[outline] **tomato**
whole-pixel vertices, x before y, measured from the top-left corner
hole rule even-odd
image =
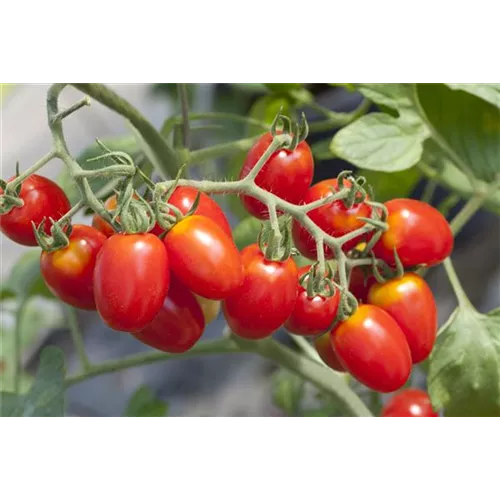
[[[379,392],[392,392],[403,386],[409,378],[412,364],[410,350],[403,332],[396,322],[388,313],[373,305],[361,305],[352,316],[334,328],[331,333],[331,338],[335,352],[343,365],[355,378],[368,387]]]
[[[99,215],[95,213],[92,220],[92,226],[99,230],[108,237],[112,236],[115,232],[112,226]],[[107,199],[104,204],[104,207],[109,211],[116,209],[117,203],[117,199],[116,195],[113,195]]]
[[[193,292],[204,297],[217,300],[223,299],[232,294],[243,283],[243,268],[241,256],[232,239],[213,221],[203,216],[193,215],[185,218],[178,223],[169,231],[164,239],[164,243],[168,253],[172,270],[181,281]]]
[[[337,355],[334,350],[330,337],[330,333],[326,333],[314,339],[314,344],[317,351],[323,362],[331,368],[337,371],[341,372],[345,372],[346,370],[341,363]]]
[[[406,389],[392,397],[382,410],[381,417],[439,417],[438,413],[434,412],[431,402],[427,393],[418,389]]]
[[[203,312],[205,320],[205,324],[209,324],[217,318],[220,312],[221,305],[220,301],[208,299],[195,294],[194,295],[200,306]]]
[[[306,289],[297,280],[297,298],[294,309],[284,325],[286,329],[292,333],[299,335],[317,335],[326,331],[330,328],[336,316],[339,304],[340,293],[337,290],[334,295],[327,298],[319,295],[309,298]],[[299,278],[307,272],[308,272],[311,266],[301,267],[298,274]]]
[[[384,232],[374,248],[375,256],[384,260],[390,265],[395,265],[394,248],[395,248],[404,267],[413,267],[419,265],[433,266],[441,262],[452,253],[454,240],[450,226],[442,214],[431,206],[418,200],[406,199],[395,199],[384,203],[388,210],[388,230]]]
[[[368,293],[371,286],[377,282],[370,269],[365,267],[357,266],[352,269],[351,274],[349,286],[349,290],[356,298],[359,302],[363,303],[367,303],[368,299]]]
[[[116,234],[107,239],[98,255],[94,273],[94,293],[97,309],[104,322],[113,329],[130,332],[136,332],[140,330],[153,320],[161,308],[168,291],[170,280],[168,256],[163,241],[151,234]]]
[[[311,150],[307,143],[303,140],[293,152],[285,149],[275,152],[260,171],[255,179],[255,183],[262,188],[291,203],[298,204],[303,200],[313,179],[314,169],[314,162]],[[266,133],[259,139],[249,151],[240,174],[240,179],[246,177],[273,141],[272,133]],[[269,216],[267,206],[258,200],[249,196],[241,195],[241,199],[244,206],[249,213],[257,218],[265,219]]]
[[[329,235],[335,237],[340,237],[364,226],[365,222],[359,220],[358,217],[370,217],[372,212],[371,207],[365,203],[358,203],[347,209],[342,200],[338,200],[308,212],[309,218]],[[315,240],[304,227],[294,219],[292,228],[295,247],[306,257],[314,260],[317,256]],[[312,186],[307,192],[302,203],[307,204],[326,197],[339,190],[337,179],[327,179]],[[367,234],[353,239],[343,245],[343,250],[347,252],[356,246],[361,240],[366,239]],[[330,259],[333,255],[333,251],[325,245],[325,255]],[[344,180],[344,186],[348,188],[351,184],[348,180]]]
[[[42,275],[49,289],[61,300],[77,308],[93,310],[96,308],[94,299],[93,284],[93,275],[97,256],[106,240],[106,236],[96,229],[85,225],[74,225],[69,240],[69,246],[52,252],[43,251],[40,258],[40,267]]]
[[[376,283],[369,289],[368,302],[388,312],[396,321],[405,335],[411,351],[413,363],[418,363],[424,360],[430,355],[436,339],[437,331],[437,307],[432,292],[426,282],[419,275],[412,273],[407,273],[400,278],[390,280],[382,284]]]
[[[32,220],[38,228],[44,218],[46,218],[43,228],[48,235],[52,225],[49,219],[57,220],[70,210],[71,206],[69,201],[63,190],[56,183],[45,177],[33,174],[26,179],[22,183],[19,197],[24,201],[23,207],[15,207],[7,213],[0,216],[0,230],[8,237],[17,243],[27,246],[38,246],[32,226]],[[4,191],[0,189],[0,195]]]
[[[171,274],[171,281],[168,294],[160,310],[152,322],[140,331],[133,334],[136,338],[145,344],[162,351],[173,353],[182,353],[192,348],[202,335],[205,327],[205,320],[202,310],[193,293],[180,282],[175,276]]]
[[[241,253],[245,272],[245,278],[241,287],[223,302],[223,312],[229,326],[234,333],[246,339],[259,339],[269,336],[275,331],[280,328],[293,311],[297,296],[298,269],[292,257],[283,262],[267,261],[256,243],[244,248]]]

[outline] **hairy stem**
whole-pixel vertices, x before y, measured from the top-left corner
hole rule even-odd
[[[449,280],[460,306],[463,307],[473,307],[469,300],[469,299],[463,288],[457,275],[451,260],[449,257],[444,260],[443,264]]]

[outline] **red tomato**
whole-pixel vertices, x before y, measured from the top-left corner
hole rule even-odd
[[[256,184],[262,188],[291,203],[298,204],[302,201],[312,181],[314,172],[314,162],[312,153],[307,143],[303,140],[294,151],[280,150],[275,152],[260,171],[255,180]],[[270,145],[273,139],[271,133],[266,133],[259,139],[249,151],[240,174],[240,179],[246,177]],[[257,218],[264,219],[268,217],[268,211],[267,206],[258,200],[249,196],[242,195],[241,200],[247,211]]]
[[[235,334],[247,339],[259,339],[269,336],[281,326],[293,311],[297,296],[298,269],[292,257],[283,262],[267,261],[256,243],[244,248],[241,252],[245,274],[244,282],[238,290],[223,302],[223,312],[230,328]]]
[[[187,217],[179,222],[169,231],[164,239],[164,243],[168,253],[172,270],[181,281],[193,292],[207,298],[221,300],[232,294],[243,283],[243,267],[241,257],[232,239],[213,221],[203,216],[195,215]]]
[[[49,289],[61,300],[77,308],[93,310],[96,308],[94,299],[93,284],[93,274],[98,254],[107,237],[96,229],[85,225],[74,225],[69,240],[69,246],[50,253],[43,251],[40,258],[40,267],[42,275]]]
[[[376,283],[369,289],[368,302],[388,312],[396,321],[405,335],[411,351],[413,363],[418,363],[424,360],[430,355],[436,339],[437,331],[437,307],[432,292],[426,282],[419,275],[412,273],[407,273],[400,278],[390,280],[382,284]]]
[[[297,280],[297,298],[293,312],[286,321],[284,325],[286,329],[292,333],[299,335],[317,335],[326,331],[330,328],[336,316],[339,304],[340,293],[336,292],[333,296],[326,298],[319,295],[309,298],[306,290]],[[298,274],[299,278],[303,275],[308,272],[311,266],[309,265],[300,269]]]
[[[325,333],[315,339],[314,344],[317,351],[319,355],[326,365],[335,370],[340,372],[344,372],[346,371],[339,359],[333,348],[329,333]]]
[[[151,234],[115,234],[106,241],[98,255],[94,273],[94,292],[97,309],[104,322],[114,329],[129,332],[136,332],[140,330],[153,320],[161,308],[168,291],[170,280],[168,257],[164,244],[155,236]]]
[[[392,397],[382,410],[381,417],[439,417],[438,413],[434,412],[431,402],[427,393],[418,389],[406,389]]]
[[[192,348],[202,335],[205,327],[205,320],[202,310],[193,293],[181,283],[178,279],[171,275],[171,281],[169,291],[161,309],[151,323],[140,331],[133,334],[136,338],[145,344],[162,351],[173,353],[182,353]]]
[[[388,210],[388,230],[384,232],[374,248],[375,257],[383,259],[390,265],[395,265],[394,248],[396,249],[403,266],[410,267],[421,265],[433,266],[441,262],[452,253],[454,240],[450,226],[442,214],[431,206],[421,201],[409,199],[395,199],[384,203]]]
[[[368,293],[371,286],[377,282],[376,278],[372,274],[370,269],[361,266],[357,266],[352,269],[351,274],[349,286],[349,290],[356,298],[360,303],[367,303],[368,299]]]
[[[330,334],[334,349],[340,361],[353,376],[366,386],[379,392],[392,392],[403,386],[409,378],[412,364],[410,350],[404,334],[396,322],[388,313],[373,305],[361,305],[351,317],[337,326]]]
[[[107,222],[98,214],[94,214],[92,221],[92,226],[99,230],[108,237],[112,236],[115,232],[112,226]],[[117,203],[117,199],[116,195],[112,195],[111,197],[106,200],[104,204],[105,208],[109,211],[116,209]]]
[[[365,203],[358,203],[347,209],[343,201],[338,200],[308,212],[309,218],[328,234],[334,237],[341,237],[352,231],[360,228],[365,225],[365,222],[359,220],[358,217],[370,217],[372,212],[370,206]],[[316,243],[314,239],[302,225],[294,219],[292,229],[295,246],[303,256],[314,260],[317,256],[316,247]],[[339,190],[338,186],[337,179],[327,179],[316,184],[311,187],[304,198],[303,203],[307,204],[326,197]],[[355,247],[360,241],[367,238],[367,234],[351,240],[342,246],[343,250],[348,251]],[[325,254],[329,259],[334,255],[330,248],[325,246]],[[345,179],[344,186],[349,187],[351,183]]]
[[[38,246],[31,222],[33,221],[38,228],[45,216],[46,219],[43,228],[46,233],[50,234],[51,225],[49,218],[57,220],[70,210],[71,206],[69,201],[63,190],[55,183],[49,179],[35,174],[33,174],[23,181],[19,197],[24,201],[23,207],[16,207],[7,213],[0,216],[0,230],[8,237],[12,240],[22,245],[29,246]],[[0,195],[4,191],[0,189]],[[14,179],[12,177],[9,182]]]

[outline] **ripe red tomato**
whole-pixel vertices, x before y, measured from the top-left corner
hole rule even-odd
[[[50,234],[51,223],[49,219],[57,220],[70,210],[71,206],[69,201],[63,190],[55,183],[49,179],[39,175],[33,174],[22,182],[20,197],[24,202],[23,207],[15,207],[7,213],[0,216],[0,230],[13,241],[26,246],[38,246],[32,226],[32,220],[37,226],[46,218],[43,228],[46,233]],[[0,195],[4,191],[0,189]]]
[[[325,333],[315,339],[314,344],[317,351],[324,363],[334,370],[341,372],[345,372],[346,370],[341,363],[338,357],[333,348],[329,333]]]
[[[303,140],[294,151],[280,150],[274,153],[259,172],[255,180],[256,184],[262,188],[291,203],[298,204],[302,201],[312,181],[314,172],[314,162],[311,150],[307,143]],[[240,179],[246,177],[273,141],[272,133],[266,133],[259,139],[249,151],[240,174]],[[261,219],[265,219],[269,216],[267,206],[258,200],[249,196],[242,195],[241,200],[247,211],[252,215]]]
[[[375,256],[384,260],[390,265],[395,265],[394,248],[396,249],[403,266],[410,267],[421,265],[433,266],[441,262],[452,253],[454,240],[450,226],[442,214],[431,206],[418,200],[406,199],[395,199],[384,203],[388,210],[388,230],[384,232],[374,248]]]
[[[94,273],[94,293],[97,309],[104,322],[114,329],[129,332],[136,332],[140,330],[153,320],[161,308],[168,291],[170,280],[168,257],[165,247],[161,240],[151,234],[115,234],[106,241],[98,255]]]
[[[368,293],[371,286],[377,282],[370,269],[361,266],[357,266],[352,269],[351,274],[349,286],[349,290],[356,298],[360,303],[368,303]]]
[[[434,412],[431,402],[427,393],[418,389],[406,389],[392,397],[382,410],[381,417],[439,417],[438,413]]]
[[[340,361],[351,374],[362,383],[371,389],[381,392],[392,392],[403,386],[409,378],[412,364],[410,350],[404,334],[396,322],[388,313],[373,305],[361,305],[351,317],[334,328],[330,334],[334,349]]]
[[[169,231],[164,239],[164,243],[168,253],[172,270],[181,281],[193,292],[204,297],[218,300],[223,299],[232,294],[243,283],[243,268],[241,256],[232,239],[213,221],[203,216],[194,215],[187,217],[179,222]]]
[[[202,335],[205,327],[205,320],[202,310],[193,293],[187,288],[172,274],[169,291],[161,309],[151,323],[140,331],[133,334],[136,338],[145,344],[162,351],[173,353],[182,353],[192,348]]]
[[[405,335],[411,351],[413,363],[418,363],[424,360],[430,355],[436,339],[437,331],[437,307],[432,292],[426,282],[419,275],[412,273],[407,273],[400,278],[390,280],[382,284],[376,283],[369,289],[368,302],[388,312],[396,321]]]
[[[267,261],[256,243],[244,248],[241,253],[245,274],[245,278],[241,287],[223,302],[223,312],[230,328],[235,334],[247,339],[259,339],[269,336],[283,324],[293,311],[297,296],[298,269],[292,257],[283,262]]]
[[[42,275],[49,289],[61,300],[77,308],[93,310],[96,308],[94,299],[93,282],[93,275],[97,256],[107,237],[96,229],[85,225],[74,225],[69,240],[69,246],[50,253],[43,251],[40,258],[40,267]]]
[[[365,222],[359,220],[358,217],[370,217],[372,212],[371,207],[365,203],[358,203],[347,209],[343,201],[338,200],[308,212],[309,218],[328,234],[334,237],[341,237],[365,225]],[[302,225],[294,219],[292,229],[294,242],[296,247],[302,255],[313,260],[317,257],[316,244],[314,239]],[[303,200],[304,205],[326,197],[339,190],[337,179],[327,179],[312,186],[307,192]],[[343,245],[343,250],[348,251],[355,247],[360,241],[368,237],[364,235],[351,240]],[[330,248],[325,246],[325,257],[330,258],[334,255]],[[344,180],[344,186],[348,188],[351,184],[348,180]]]
[[[336,292],[333,296],[327,298],[319,295],[309,298],[306,290],[297,280],[297,298],[294,309],[284,325],[286,329],[292,333],[299,335],[318,335],[328,330],[331,326],[338,311],[340,293]],[[299,269],[298,277],[300,277],[309,271],[311,266],[309,265]]]

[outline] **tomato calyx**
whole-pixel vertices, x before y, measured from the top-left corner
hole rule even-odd
[[[154,211],[150,204],[138,193],[134,189],[132,180],[126,180],[124,189],[117,192],[117,206],[112,218],[112,222],[116,222],[119,217],[120,225],[126,234],[148,233],[154,227],[156,220]]]
[[[304,113],[302,113],[300,121],[292,125],[291,119],[288,116],[281,114],[282,109],[281,108],[275,117],[271,125],[271,133],[273,137],[282,136],[284,142],[281,147],[293,151],[297,148],[297,146],[307,138],[309,131],[309,127]],[[281,125],[281,130],[278,130],[278,125]],[[286,136],[290,137],[290,140],[286,140]]]
[[[291,226],[292,218],[287,215],[277,217],[277,222],[274,228],[272,221],[265,221],[262,225],[261,230],[259,234],[257,243],[266,260],[271,261],[285,261],[293,254],[293,243]]]
[[[39,246],[45,251],[50,253],[68,246],[69,244],[69,236],[71,235],[72,229],[71,223],[64,223],[64,217],[55,222],[51,217],[49,220],[51,224],[50,235],[46,233],[44,229],[46,221],[45,216],[38,226],[33,221],[31,222],[36,240]]]
[[[340,292],[337,291],[338,287],[335,283],[334,280],[336,270],[334,262],[329,262],[325,263],[325,268],[324,272],[321,272],[319,261],[312,264],[308,272],[299,277],[299,284],[306,290],[308,298],[312,298],[316,296],[320,296],[325,298],[329,298]]]
[[[22,183],[18,183],[13,189],[11,186],[12,182],[7,182],[0,178],[0,188],[2,192],[0,195],[0,216],[9,213],[13,209],[17,207],[22,207],[24,204],[24,200],[20,196],[21,191]],[[19,163],[16,163],[16,169],[17,177],[19,174]]]

